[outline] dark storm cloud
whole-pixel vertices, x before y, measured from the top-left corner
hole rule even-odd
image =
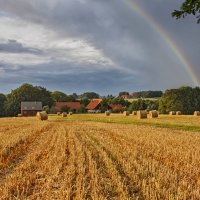
[[[25,53],[38,54],[42,53],[42,51],[38,49],[34,48],[24,47],[23,44],[20,43],[15,40],[9,40],[5,43],[0,43],[0,52],[15,53]]]
[[[28,23],[38,24],[49,30],[53,31],[58,39],[71,38],[75,40],[80,38],[103,53],[103,55],[113,61],[113,70],[110,65],[106,71],[102,66],[103,62],[97,61],[94,66],[81,63],[64,61],[52,55],[53,49],[51,52],[51,59],[57,61],[33,66],[17,66],[16,76],[22,77],[20,83],[24,81],[29,80],[34,83],[49,85],[52,89],[67,86],[66,91],[76,91],[80,90],[80,84],[83,90],[95,89],[99,92],[105,93],[105,84],[109,93],[115,93],[122,89],[130,91],[144,89],[162,89],[184,85],[192,85],[191,79],[180,62],[163,39],[143,18],[136,13],[122,1],[106,0],[70,0],[66,1],[62,0],[35,1],[19,0],[17,4],[11,0],[0,0],[0,8],[5,12],[19,19],[23,19]],[[197,54],[199,46],[198,41],[198,34],[199,30],[198,26],[189,19],[185,19],[184,23],[171,18],[171,11],[179,6],[181,2],[172,0],[167,1],[161,0],[155,0],[151,1],[143,0],[138,1],[157,22],[167,31],[193,62],[198,73],[197,63],[199,62]],[[4,45],[0,44],[0,49],[9,52],[19,52],[32,51],[31,45],[25,48],[21,43],[16,42],[16,44],[9,44]],[[16,68],[11,66],[2,67],[2,72],[6,73],[8,78]],[[2,80],[6,83],[6,77]],[[63,72],[62,75],[56,72]],[[36,68],[37,72],[33,73]],[[43,49],[38,50],[43,52]]]
[[[98,74],[94,71],[85,71],[75,70],[56,74],[45,71],[41,72],[37,72],[34,68],[30,68],[24,71],[23,67],[16,70],[10,69],[5,70],[9,73],[9,77],[1,77],[0,84],[10,85],[19,84],[27,82],[32,84],[44,86],[51,90],[59,90],[67,92],[68,94],[73,92],[82,93],[86,91],[94,91],[102,93],[102,88],[104,88],[104,93],[107,94],[107,93],[111,94],[115,93],[117,94],[119,90],[123,90],[127,87],[133,86],[128,82],[132,77],[130,74],[128,77],[126,73],[120,72],[114,70],[110,70],[98,72]],[[135,85],[137,81],[135,77],[134,83],[135,81]],[[110,87],[110,85],[116,87]],[[18,73],[15,72],[18,71]]]

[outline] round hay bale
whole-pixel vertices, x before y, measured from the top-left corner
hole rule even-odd
[[[149,117],[152,118],[157,118],[158,116],[158,112],[155,110],[149,112]]]
[[[143,119],[147,118],[147,111],[137,111],[137,115],[138,119]]]
[[[194,116],[200,116],[200,111],[195,111],[194,114]]]
[[[22,114],[18,114],[17,117],[22,117],[23,115]]]
[[[57,112],[57,115],[60,116],[61,114],[61,112]]]
[[[69,112],[69,115],[73,115],[73,112]]]
[[[67,117],[67,113],[65,112],[63,112],[62,115],[62,117]]]
[[[130,112],[128,111],[124,111],[123,114],[125,116],[129,116],[130,114]]]
[[[134,115],[137,115],[137,111],[133,111],[132,114],[132,115],[136,116]]]
[[[176,112],[175,111],[171,111],[170,110],[169,115],[176,115]]]
[[[181,111],[177,111],[176,114],[177,115],[182,115]]]
[[[38,119],[43,121],[44,120],[48,120],[48,113],[47,115],[46,111],[41,111],[43,112],[37,112],[37,115],[36,115]]]
[[[105,114],[106,116],[110,116],[110,112],[108,111],[106,111]]]

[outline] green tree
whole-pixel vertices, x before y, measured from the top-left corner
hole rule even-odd
[[[99,94],[98,94],[94,92],[86,92],[82,94],[81,93],[80,98],[84,98],[93,99],[99,98]]]
[[[167,113],[171,111],[180,111],[184,114],[191,114],[196,110],[200,110],[200,102],[199,104],[200,98],[200,88],[198,87],[194,88],[188,87],[182,87],[178,89],[176,89],[166,90],[166,91],[162,97],[159,102],[159,111],[162,113]]]
[[[125,106],[129,106],[130,104],[130,102],[121,97],[116,97],[118,98],[114,98],[111,100],[110,101],[111,104],[120,104],[125,107]]]
[[[6,96],[5,95],[0,93],[0,117],[4,117],[5,115],[5,108]]]
[[[146,100],[145,103],[147,108],[145,109],[150,110],[158,110],[159,106],[159,101],[158,100],[154,101],[150,100]]]
[[[87,106],[90,102],[91,101],[87,98],[82,98],[81,100],[80,98],[80,103],[85,106]]]
[[[55,92],[51,92],[51,96],[55,102],[75,102],[77,97],[77,95],[75,93],[71,95],[66,95],[65,93],[58,91],[53,91]]]
[[[79,112],[77,113],[85,113],[86,111],[86,109],[84,105],[80,105],[80,107],[77,111]]]
[[[66,106],[64,106],[61,108],[61,112],[69,112],[70,111],[70,107]]]
[[[101,103],[100,108],[101,112],[104,112],[108,110],[109,104],[109,99],[105,98],[103,98]]]
[[[48,105],[47,106],[43,106],[43,111],[47,111],[45,112],[48,113],[50,112],[50,109]]]
[[[119,97],[123,96],[124,95],[129,95],[129,92],[123,91],[124,92],[119,92]]]
[[[67,95],[65,93],[58,91],[53,91],[55,92],[51,92],[51,96],[54,101],[57,102],[65,102],[67,99]]]
[[[52,106],[54,101],[53,100],[51,96],[49,91],[48,91],[44,88],[39,86],[35,86],[28,84],[23,84],[18,88],[14,90],[9,94],[7,95],[7,99],[5,107],[6,108],[6,112],[8,116],[13,116],[17,115],[20,111],[20,105],[22,101],[41,101],[43,105],[47,105],[50,107]]]
[[[197,23],[200,23],[200,0],[185,0],[182,4],[179,10],[175,10],[172,12],[172,16],[175,17],[177,18],[175,19],[183,18],[189,14],[190,15],[195,15],[197,19]]]
[[[161,97],[163,93],[162,91],[142,91],[138,92],[135,92],[131,94],[136,98],[152,98]]]
[[[139,100],[134,101],[129,105],[128,110],[131,111],[142,110],[146,110],[147,109],[147,105],[145,100],[141,99],[137,99]]]

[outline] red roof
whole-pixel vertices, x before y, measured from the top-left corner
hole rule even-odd
[[[80,102],[56,102],[55,107],[55,109],[60,110],[65,106],[66,106],[73,110],[76,110],[80,108]]]
[[[123,106],[120,104],[112,104],[108,105],[113,109],[111,110],[122,110]]]
[[[96,109],[98,105],[102,102],[102,99],[95,99],[91,100],[91,101],[86,107],[86,109],[91,110],[92,110]]]

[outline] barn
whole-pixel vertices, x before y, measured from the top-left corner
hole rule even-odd
[[[55,111],[57,112],[61,112],[62,108],[66,106],[70,108],[70,111],[77,112],[80,108],[81,104],[80,106],[80,102],[56,102],[54,108]]]
[[[90,103],[86,106],[86,108],[88,111],[88,113],[95,113],[99,112],[100,107],[101,105],[102,99],[92,99]]]
[[[123,110],[123,106],[120,104],[110,104],[109,107],[113,110],[111,111],[117,112],[121,112]]]
[[[35,116],[37,112],[43,111],[42,110],[42,102],[34,101],[36,102],[21,102],[21,112],[22,116]]]

